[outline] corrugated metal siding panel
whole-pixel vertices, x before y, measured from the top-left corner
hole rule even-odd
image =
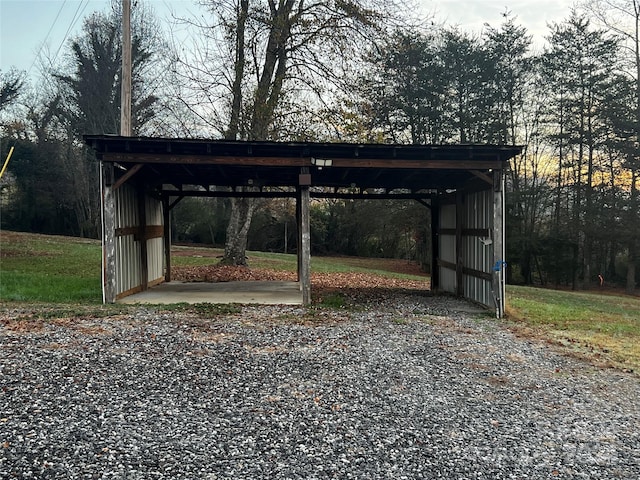
[[[491,283],[483,279],[468,275],[464,275],[463,278],[465,292],[465,297],[482,304],[491,307],[495,306],[494,305],[491,288]]]
[[[445,292],[456,293],[456,271],[448,268],[440,267],[440,289]]]
[[[452,263],[456,264],[456,248],[455,235],[449,235],[439,234],[440,246],[440,256],[441,260]]]
[[[465,196],[463,216],[464,220],[463,229],[488,229],[491,233],[493,225],[493,205],[492,190],[482,191]],[[463,258],[464,266],[471,269],[492,274],[493,244],[487,245],[483,244],[477,235],[467,235],[462,238],[463,250]],[[482,304],[493,307],[492,285],[490,281],[470,275],[463,275],[464,293],[467,298]]]
[[[139,242],[134,241],[134,235],[127,235],[116,238],[116,262],[118,271],[117,286],[117,295],[139,286],[141,283],[141,273],[139,261],[141,251]]]
[[[161,225],[163,221],[162,201],[156,198],[146,196],[146,203],[145,207],[146,209],[147,225]]]
[[[162,279],[164,276],[164,242],[162,237],[148,240],[147,248],[148,272],[150,282],[156,281]]]
[[[116,247],[116,295],[120,295],[126,292],[142,287],[142,265],[140,260],[142,251],[142,246],[133,233],[140,227],[140,212],[138,203],[139,199],[136,189],[124,183],[115,192],[115,223],[116,233],[120,229],[126,229],[125,234],[120,230],[115,239]],[[155,282],[164,278],[164,237],[147,239],[147,269],[149,282]],[[163,211],[162,201],[149,196],[145,196],[144,203],[146,222],[147,226],[163,226]]]
[[[164,276],[164,238],[160,237],[148,240],[147,245],[148,279],[152,282],[162,279]],[[153,226],[163,225],[163,210],[162,201],[152,197],[146,196],[146,210],[147,224]]]
[[[460,245],[463,265],[464,268],[493,275],[493,243],[486,245],[479,240],[485,240],[485,236],[471,235],[469,230],[487,230],[490,238],[493,231],[493,191],[489,189],[484,191],[467,194],[463,197],[461,217],[462,225],[460,226],[463,232]],[[462,275],[462,281],[461,290],[466,298],[493,308],[494,300],[491,281],[468,273]],[[447,235],[439,234],[439,257],[441,261],[453,264],[457,264],[456,239],[455,235]],[[441,206],[439,229],[456,229],[457,215],[455,203]],[[456,293],[457,289],[457,278],[455,270],[441,266],[439,270],[440,276],[440,289],[447,292]]]
[[[456,264],[456,246],[455,235],[446,235],[440,234],[438,237],[440,242],[439,249],[440,260]],[[456,293],[456,272],[452,269],[440,266],[440,289],[445,292]],[[447,228],[447,229],[456,228],[456,205],[443,205],[440,212],[440,229]]]
[[[440,228],[456,228],[456,207],[453,203],[449,205],[443,205],[441,209],[440,216]]]
[[[141,269],[139,260],[140,256],[140,247],[139,243],[134,241],[134,235],[130,234],[116,237],[116,271],[118,272],[116,283],[116,295],[120,294],[140,285],[141,281]],[[138,227],[139,225],[139,219],[135,189],[125,184],[118,188],[115,192],[116,229]]]

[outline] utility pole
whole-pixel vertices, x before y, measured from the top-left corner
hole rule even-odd
[[[115,179],[113,165],[101,161],[102,209],[102,237],[103,257],[102,261],[103,267],[102,279],[103,285],[103,303],[115,303],[119,290],[117,278],[116,256],[120,254],[120,250],[117,246],[115,233],[117,225],[118,204],[116,200],[117,196],[113,188]],[[120,132],[121,136],[131,136],[132,132],[131,125],[131,45],[130,22],[130,0],[122,0],[122,58],[121,91],[121,121]]]
[[[131,0],[122,0],[122,71],[121,94],[121,136],[132,136],[131,115],[132,80],[131,37],[130,21],[131,11]]]

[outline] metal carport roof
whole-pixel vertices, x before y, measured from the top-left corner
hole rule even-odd
[[[116,164],[128,169],[132,163],[137,165],[135,175],[150,186],[172,185],[177,189],[183,189],[189,185],[205,187],[252,187],[259,191],[274,187],[294,187],[299,185],[300,167],[308,167],[312,176],[311,183],[312,187],[355,188],[359,191],[377,189],[389,192],[400,189],[414,193],[429,190],[460,188],[471,179],[487,174],[491,170],[504,168],[507,161],[521,151],[521,147],[486,145],[405,145],[287,142],[226,141],[220,140],[103,136],[85,136],[86,142],[95,150],[99,160]]]

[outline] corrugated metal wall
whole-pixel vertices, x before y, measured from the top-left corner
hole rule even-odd
[[[162,202],[148,195],[144,197],[145,206],[146,228],[141,230],[139,199],[138,193],[134,187],[124,184],[114,191],[115,215],[115,256],[117,277],[116,282],[116,294],[118,298],[142,290],[148,286],[161,282],[164,276],[164,240],[162,236],[146,239],[147,285],[143,285],[142,242],[145,238],[140,236],[140,232],[149,230],[149,227],[156,227],[155,231],[161,229],[163,224]]]
[[[160,282],[164,279],[165,260],[164,251],[164,239],[162,235],[161,236],[147,240],[147,254],[148,274],[149,284],[156,284]],[[152,226],[163,226],[163,205],[161,200],[146,195],[146,217],[147,225]]]
[[[465,267],[477,271],[487,273],[491,276],[493,259],[493,242],[488,243],[492,236],[493,226],[493,190],[488,190],[483,192],[473,193],[465,196],[463,207],[463,229],[478,230],[487,230],[487,235],[476,233],[463,235],[462,240],[463,263]],[[487,278],[480,278],[475,275],[463,273],[463,289],[465,297],[482,304],[489,306],[494,306],[491,277]]]
[[[141,286],[141,264],[140,260],[141,250],[140,242],[135,241],[135,235],[140,225],[139,213],[136,190],[132,187],[126,184],[114,191],[116,238],[115,236],[116,248],[115,254],[117,275],[116,282],[116,292],[117,296]]]
[[[439,269],[440,279],[439,290],[456,294],[461,292],[464,297],[492,308],[495,306],[492,284],[493,260],[494,256],[492,236],[494,229],[494,192],[490,189],[484,191],[460,194],[457,203],[454,194],[441,203],[439,215]],[[458,276],[456,269],[458,258],[456,232],[461,236],[459,241],[462,264],[462,286],[458,288]],[[456,225],[459,217],[462,225]],[[456,211],[461,207],[461,212]]]
[[[440,260],[455,265],[457,261],[456,242],[456,238],[455,233],[451,234],[442,233],[442,229],[451,229],[455,230],[456,226],[456,208],[455,204],[446,204],[441,206],[440,217],[440,221],[439,230],[441,231],[438,237],[440,242],[439,246]],[[447,292],[456,293],[456,270],[440,264],[440,289]]]

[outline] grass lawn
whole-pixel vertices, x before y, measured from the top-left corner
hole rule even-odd
[[[640,298],[621,295],[611,295],[594,292],[569,292],[527,287],[507,286],[507,312],[521,330],[537,336],[542,336],[565,346],[578,356],[586,356],[600,364],[631,370],[640,371]]]
[[[0,299],[4,301],[13,301],[71,303],[81,302],[98,303],[102,302],[101,283],[101,247],[98,241],[75,238],[18,233],[1,231],[0,236]]]

